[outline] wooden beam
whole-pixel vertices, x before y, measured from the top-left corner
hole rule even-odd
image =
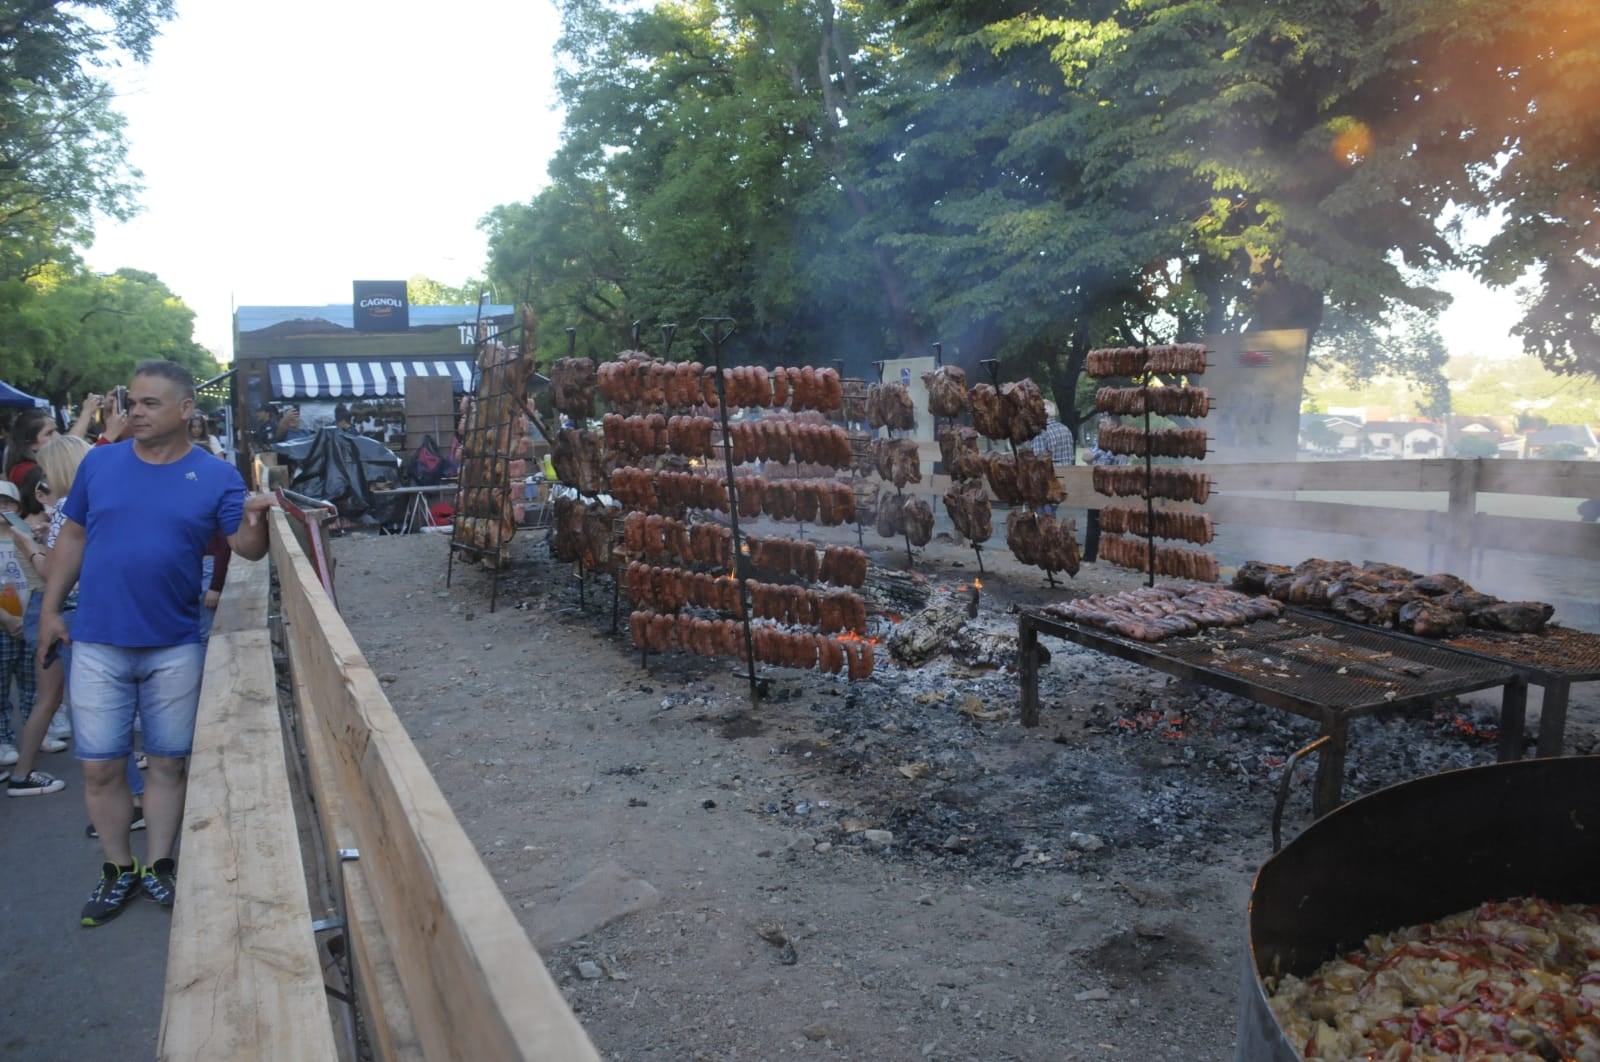
[[[1211,474],[1217,487],[1226,491],[1292,491],[1296,490],[1442,492],[1449,488],[1450,458],[1426,460],[1295,462],[1253,463],[1224,463],[1202,462],[1189,467]]]
[[[315,807],[325,845],[324,859],[341,897],[356,984],[356,999],[377,1062],[411,1062],[425,1058],[407,1005],[394,957],[359,860],[341,861],[339,851],[358,847],[339,792],[334,759],[324,721],[325,711],[308,679],[307,665],[291,622],[285,625],[285,640],[292,685]]]
[[[333,1060],[337,1058],[320,965],[314,941],[286,765],[269,636],[265,628],[214,635],[207,655],[182,828],[182,862],[170,936],[158,1057],[163,1060]]]
[[[1233,495],[1212,497],[1201,509],[1213,517],[1218,523],[1370,536],[1382,538],[1419,538],[1442,534],[1445,514],[1430,511]]]
[[[537,1059],[552,1062],[598,1062],[599,1056],[565,1002],[403,728],[354,639],[322,589],[280,514],[274,514],[272,543],[290,635],[303,652],[307,681],[326,712],[320,726],[330,739],[340,796],[361,854],[364,878],[390,943],[425,1058]]]
[[[212,636],[255,630],[267,630],[270,592],[270,565],[264,561],[252,562],[235,555],[230,561],[222,597],[215,615],[212,627]]]
[[[1600,524],[1587,524],[1577,521],[1558,521],[1479,514],[1475,517],[1474,544],[1477,549],[1500,549],[1591,560],[1600,557]]]
[[[1478,487],[1479,492],[1578,498],[1600,498],[1600,463],[1584,461],[1500,460],[1483,460]]]

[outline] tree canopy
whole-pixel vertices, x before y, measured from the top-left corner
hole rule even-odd
[[[77,403],[87,391],[102,391],[127,382],[139,360],[160,357],[186,366],[202,381],[218,373],[218,364],[210,352],[193,340],[194,312],[153,274],[127,268],[104,276],[69,267],[47,266],[14,290],[22,298],[0,315],[6,326],[0,337],[0,365],[4,365],[8,381],[59,404]]]
[[[1439,268],[1466,266],[1489,283],[1531,285],[1522,339],[1553,371],[1599,373],[1600,110],[1591,106],[1600,72],[1600,6],[1581,0],[1514,6],[1483,0],[1096,0],[680,0],[652,5],[563,0],[560,87],[568,122],[545,189],[527,203],[498,206],[486,217],[492,279],[535,291],[544,321],[577,328],[595,353],[617,348],[632,320],[686,322],[706,313],[738,317],[747,349],[760,359],[865,361],[924,352],[931,338],[968,366],[989,357],[1044,378],[1058,397],[1075,395],[1084,352],[1098,344],[1197,340],[1209,333],[1294,326],[1322,336],[1355,375],[1402,370],[1431,383],[1435,412],[1450,407],[1433,318],[1448,299],[1432,281]],[[1488,242],[1472,245],[1459,221],[1476,213],[1505,220]]]
[[[155,275],[130,268],[98,276],[85,270],[77,252],[92,240],[95,216],[124,220],[136,212],[140,175],[128,162],[121,118],[105,73],[122,62],[146,62],[160,27],[174,16],[173,0],[36,0],[0,4],[0,377],[59,403],[126,381],[138,360],[157,356],[179,361],[204,378],[217,372],[214,358],[192,340],[193,314]]]

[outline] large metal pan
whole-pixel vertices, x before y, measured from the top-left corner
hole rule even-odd
[[[1240,1001],[1236,1062],[1293,1062],[1301,1057],[1271,1014],[1262,977],[1274,973],[1308,974],[1328,959],[1359,946],[1367,935],[1432,920],[1492,900],[1531,895],[1559,902],[1600,902],[1600,756],[1510,762],[1443,773],[1389,787],[1348,804],[1318,820],[1263,865],[1253,887],[1249,913],[1249,948]]]

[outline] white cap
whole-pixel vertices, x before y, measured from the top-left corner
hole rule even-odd
[[[16,502],[20,505],[22,500],[18,487],[13,483],[8,480],[0,480],[0,497],[6,497]]]

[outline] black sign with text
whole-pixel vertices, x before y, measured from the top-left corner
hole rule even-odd
[[[407,286],[405,281],[358,281],[353,281],[354,295],[354,327],[357,332],[403,332],[409,330],[409,306],[407,298]]]

